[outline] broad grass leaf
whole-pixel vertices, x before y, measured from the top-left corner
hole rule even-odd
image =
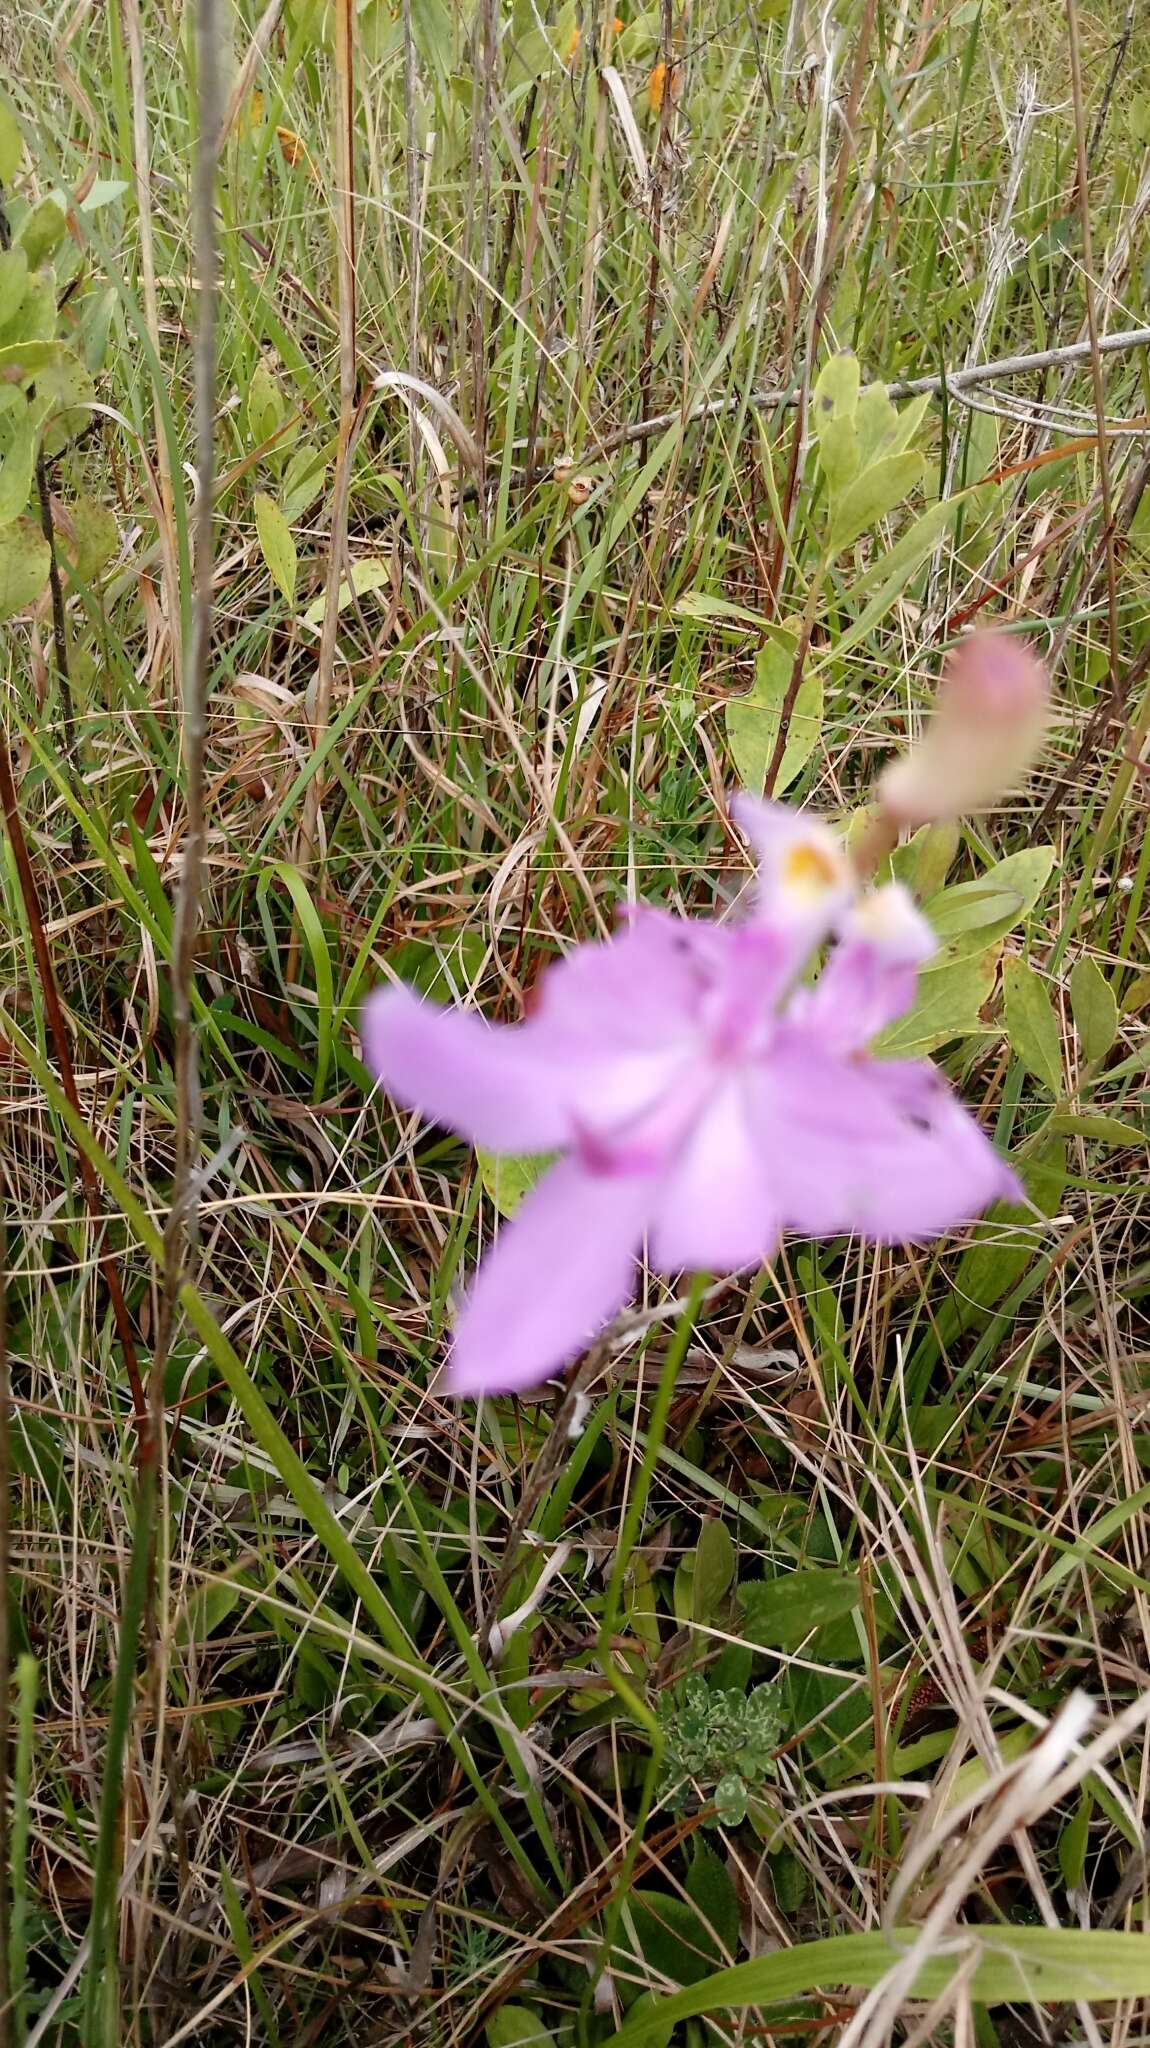
[[[298,559],[294,540],[286,519],[273,498],[262,492],[255,495],[253,504],[257,533],[262,553],[273,580],[290,606],[294,606],[297,585]]]
[[[1083,955],[1075,964],[1070,976],[1070,994],[1073,1019],[1085,1056],[1092,1063],[1102,1060],[1111,1049],[1118,1032],[1118,1005],[1113,989],[1095,960]]]
[[[961,1970],[964,1994],[977,2004],[1028,2003],[1055,2005],[1074,2000],[1105,2003],[1150,1995],[1150,1935],[1102,1930],[995,1925],[969,1929],[969,1939],[925,1960],[908,1994],[918,2001],[939,1998]],[[914,1927],[896,1931],[833,1936],[798,1944],[715,1973],[671,1996],[656,2000],[647,2013],[629,2016],[615,2035],[617,2048],[651,2048],[667,2024],[702,2015],[772,2006],[802,1993],[845,1986],[873,1986],[886,1976],[918,1935]]]
[[[476,1154],[482,1185],[501,1216],[505,1218],[512,1216],[526,1195],[552,1163],[555,1154],[523,1155],[498,1155],[477,1149]]]
[[[1016,955],[1005,961],[1003,970],[1006,1034],[1011,1048],[1031,1076],[1055,1095],[1061,1092],[1063,1081],[1060,1028],[1046,984],[1030,964]]]
[[[833,554],[840,553],[864,532],[869,530],[896,508],[922,480],[926,467],[924,457],[916,451],[905,452],[881,457],[852,481],[833,501],[828,546]]]
[[[0,529],[0,620],[8,619],[23,610],[38,597],[48,581],[50,566],[50,552],[48,544],[39,530],[30,520],[22,518]]]
[[[797,641],[791,633],[780,632],[771,636],[759,651],[753,687],[746,696],[730,700],[726,708],[726,729],[732,755],[742,785],[754,794],[761,794],[778,737],[783,702],[791,678]],[[808,664],[801,681],[788,724],[786,742],[775,787],[776,797],[792,785],[805,767],[820,738],[823,716],[823,680],[820,670]]]
[[[993,990],[1001,950],[998,946],[956,959],[944,957],[938,965],[930,966],[920,975],[916,999],[910,1011],[881,1034],[872,1049],[881,1057],[898,1058],[925,1054],[957,1039],[984,1033],[987,1029],[981,1013]]]

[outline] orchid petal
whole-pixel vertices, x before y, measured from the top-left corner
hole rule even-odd
[[[771,1172],[784,1225],[813,1237],[855,1232],[875,1242],[898,1243],[934,1237],[973,1219],[995,1200],[1020,1200],[1019,1181],[935,1069],[925,1062],[847,1061],[796,1035],[762,1069],[755,1116],[763,1143],[770,1148]]]
[[[760,1264],[773,1252],[780,1233],[778,1216],[769,1185],[764,1147],[748,1114],[745,1080],[739,1075],[723,1084],[697,1122],[674,1165],[663,1179],[651,1224],[650,1257],[655,1269],[668,1273],[687,1268],[725,1273]]]
[[[457,1394],[496,1394],[534,1386],[581,1353],[633,1292],[635,1265],[651,1205],[653,1184],[647,1176],[594,1176],[572,1158],[551,1169],[525,1199],[482,1263],[461,1311],[448,1371],[450,1389]]]
[[[806,813],[740,792],[731,799],[731,813],[751,845],[757,860],[756,913],[782,931],[791,933],[809,951],[830,931],[857,891],[857,881],[840,838],[825,822]]]
[[[869,892],[849,911],[840,940],[813,989],[800,991],[789,1013],[829,1050],[848,1052],[864,1050],[886,1025],[906,1013],[914,1000],[919,968],[938,951],[937,937],[902,885],[894,884]]]
[[[571,1061],[550,1056],[546,1043],[532,1037],[531,1026],[490,1026],[476,1013],[440,1007],[420,999],[408,988],[387,988],[370,995],[360,1024],[365,1062],[399,1103],[453,1130],[480,1147],[498,1152],[520,1153],[556,1149],[569,1141],[572,1126],[569,1106],[574,1078]]]

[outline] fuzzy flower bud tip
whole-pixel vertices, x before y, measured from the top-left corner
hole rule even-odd
[[[883,807],[902,825],[915,826],[984,809],[1024,779],[1041,743],[1049,706],[1049,681],[1045,667],[1027,644],[1002,632],[987,630],[973,633],[946,659],[934,717],[919,743],[885,769],[879,787]]]

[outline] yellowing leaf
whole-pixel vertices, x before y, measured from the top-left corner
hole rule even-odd
[[[1084,956],[1077,961],[1070,975],[1070,996],[1074,1023],[1087,1061],[1094,1062],[1103,1059],[1113,1044],[1118,1031],[1118,1006],[1114,991],[1096,961]]]
[[[778,632],[765,643],[758,654],[754,684],[748,695],[728,701],[725,717],[728,740],[741,783],[754,794],[761,794],[778,737],[783,702],[791,678],[797,641],[792,633]],[[797,779],[819,741],[823,715],[823,685],[821,672],[809,666],[803,676],[788,722],[786,742],[774,794],[779,795]]]
[[[512,1156],[493,1154],[477,1149],[477,1159],[482,1185],[501,1216],[509,1218],[552,1162],[553,1154]]]
[[[38,528],[29,519],[20,519],[0,529],[0,620],[8,619],[24,609],[38,597],[48,581],[51,550]]]
[[[380,557],[364,557],[351,565],[350,579],[342,578],[338,588],[337,609],[341,612],[352,602],[353,596],[362,596],[387,585],[391,579],[391,565]],[[303,624],[318,630],[322,625],[326,607],[326,593],[322,593],[307,609],[303,615]]]
[[[1046,985],[1033,966],[1017,956],[1013,956],[1004,964],[1003,979],[1007,1038],[1013,1051],[1031,1076],[1056,1096],[1062,1088],[1062,1063],[1059,1025]]]
[[[295,544],[288,524],[274,500],[265,493],[256,493],[253,504],[258,538],[265,561],[274,581],[289,604],[294,606],[296,589],[298,560]]]

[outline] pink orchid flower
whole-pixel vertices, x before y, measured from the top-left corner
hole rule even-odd
[[[404,987],[376,991],[364,1008],[364,1058],[398,1102],[493,1152],[562,1154],[531,1191],[482,1263],[458,1317],[448,1379],[457,1394],[492,1394],[532,1386],[572,1360],[632,1295],[641,1253],[658,1273],[754,1269],[770,1258],[786,1229],[817,1238],[853,1233],[882,1244],[935,1237],[980,1214],[994,1199],[1020,1200],[1020,1184],[929,1060],[880,1060],[866,1051],[873,1037],[911,1005],[919,967],[935,950],[934,934],[898,884],[862,893],[835,835],[799,813],[741,796],[734,811],[760,859],[752,913],[730,926],[638,905],[612,940],[580,945],[543,975],[540,1002],[522,1025],[490,1027],[477,1014],[431,1005]],[[803,978],[815,949],[834,933],[838,942],[813,986]]]

